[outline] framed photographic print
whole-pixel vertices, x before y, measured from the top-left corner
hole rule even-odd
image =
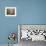
[[[21,41],[27,40],[36,41],[46,41],[46,24],[18,24],[18,42],[19,42],[23,43]]]
[[[16,7],[5,7],[5,16],[16,16]]]

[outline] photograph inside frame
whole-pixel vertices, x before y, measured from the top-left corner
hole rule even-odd
[[[19,27],[18,27],[18,31],[20,31],[20,39],[19,39],[21,41],[21,40],[31,40],[31,41],[46,41],[46,25],[31,25],[31,24],[20,24],[20,25],[18,25]],[[19,29],[20,28],[20,29]],[[19,33],[19,32],[18,33]]]

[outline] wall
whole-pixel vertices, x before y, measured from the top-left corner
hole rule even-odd
[[[8,37],[9,32],[17,32],[15,33],[19,32],[17,30],[17,24],[46,24],[46,0],[0,0],[0,44],[7,44],[8,42],[7,35]],[[6,17],[4,13],[5,13],[5,7],[8,6],[15,6],[17,9],[17,16],[15,17]],[[17,39],[16,42],[17,44]]]

